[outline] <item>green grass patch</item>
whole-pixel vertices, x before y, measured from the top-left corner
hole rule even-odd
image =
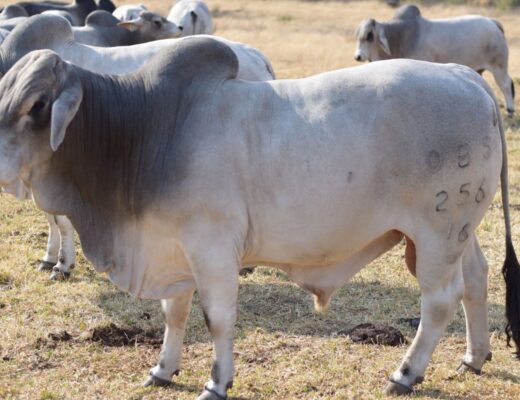
[[[277,16],[277,20],[283,22],[288,22],[293,21],[293,17],[289,15],[282,15],[278,17]]]

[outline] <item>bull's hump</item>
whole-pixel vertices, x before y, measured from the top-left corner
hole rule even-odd
[[[200,80],[223,80],[236,78],[238,70],[238,60],[235,54],[229,46],[219,41],[209,37],[190,37],[178,42],[161,52],[150,61],[142,70],[147,74],[151,71],[157,71],[160,79],[191,82],[195,79]]]
[[[11,33],[2,44],[3,49],[11,48],[15,51],[22,49],[32,49],[30,50],[50,48],[55,42],[62,43],[73,39],[73,33],[69,22],[60,16],[40,14],[31,17],[22,23],[15,27]]]
[[[107,11],[101,10],[96,10],[88,15],[85,21],[85,25],[96,27],[109,27],[116,26],[120,21]]]
[[[421,13],[418,7],[414,5],[407,5],[402,7],[397,10],[394,16],[394,19],[404,20],[407,19],[415,19],[421,16]]]

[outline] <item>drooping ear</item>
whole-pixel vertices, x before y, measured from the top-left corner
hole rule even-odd
[[[195,11],[191,11],[190,13],[192,20],[192,25],[195,26],[198,16]]]
[[[391,56],[390,48],[389,45],[383,25],[376,23],[375,25],[378,43],[379,45],[385,53],[389,56]]]
[[[132,32],[136,31],[142,28],[143,27],[143,23],[140,18],[137,18],[137,19],[126,21],[119,22],[117,25],[120,27],[124,28]]]
[[[79,79],[71,79],[73,82],[67,82],[66,85],[52,105],[51,118],[51,122],[50,145],[53,151],[56,151],[63,141],[65,137],[66,129],[74,117],[78,110],[82,100],[83,92]]]

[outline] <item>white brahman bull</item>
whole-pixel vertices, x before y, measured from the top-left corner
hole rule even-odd
[[[65,62],[51,51],[34,51],[23,58],[0,80],[0,186],[20,179],[27,183],[38,206],[50,213],[69,216],[80,237],[85,256],[121,289],[141,298],[163,299],[167,328],[160,363],[152,370],[151,383],[167,381],[179,370],[183,338],[193,292],[197,289],[216,351],[211,376],[199,400],[223,400],[233,381],[233,332],[237,314],[238,274],[243,265],[266,264],[281,267],[297,284],[314,294],[318,307],[327,307],[331,295],[363,267],[406,237],[413,251],[407,252],[421,289],[421,321],[417,334],[400,367],[391,376],[387,393],[408,393],[421,379],[438,342],[461,298],[466,312],[468,342],[462,368],[478,372],[490,354],[486,301],[487,267],[475,234],[501,180],[507,251],[505,263],[507,335],[520,344],[520,267],[513,250],[509,212],[506,144],[499,109],[491,91],[480,75],[465,66],[406,60],[385,61],[296,80],[253,82],[236,79],[239,64],[234,52],[221,42],[203,36],[183,39],[134,73],[119,77],[92,73]]]

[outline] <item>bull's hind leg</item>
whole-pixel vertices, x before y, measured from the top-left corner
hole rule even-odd
[[[422,382],[425,370],[431,358],[433,352],[450,319],[454,313],[457,306],[462,297],[464,288],[461,263],[462,255],[462,249],[453,249],[447,250],[448,244],[445,240],[432,235],[430,238],[426,237],[419,241],[415,240],[417,252],[417,277],[421,291],[421,321],[416,336],[401,365],[390,377],[390,381],[385,390],[385,394],[403,394],[411,392],[413,385]]]
[[[487,285],[488,267],[487,262],[479,246],[477,238],[474,234],[463,256],[462,263],[464,282],[464,289],[463,304],[466,317],[467,345],[467,351],[459,368],[459,372],[470,371],[479,374],[483,364],[487,360],[491,358],[489,342],[487,306]]]
[[[185,333],[186,324],[189,314],[194,290],[189,290],[188,292],[166,300],[161,300],[161,304],[165,318],[166,327],[165,328],[164,339],[160,356],[159,363],[151,369],[148,379],[144,382],[144,386],[166,386],[170,384],[172,376],[178,374],[180,369],[183,341]]]

